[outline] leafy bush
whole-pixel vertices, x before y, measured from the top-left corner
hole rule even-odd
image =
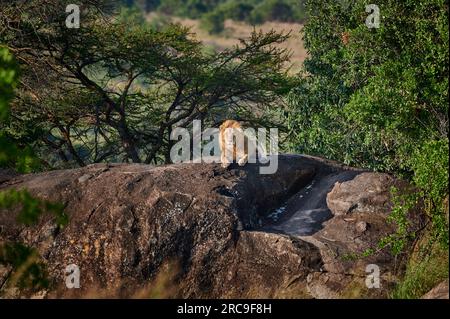
[[[225,18],[224,14],[220,11],[214,11],[204,15],[204,16],[201,21],[201,27],[206,30],[210,33],[213,34],[217,34],[223,31],[224,29],[224,24]]]
[[[145,22],[145,18],[144,14],[142,10],[135,6],[130,6],[132,7],[121,7],[118,13],[117,20],[121,22],[126,22],[130,25],[143,25]]]
[[[254,7],[249,20],[251,23],[258,24],[268,21],[295,22],[303,22],[304,17],[301,11],[301,2],[299,1],[292,2],[292,1],[269,0],[265,0]]]
[[[441,243],[443,247],[448,249],[449,245],[448,222],[448,194],[449,190],[448,186],[449,170],[449,147],[448,140],[444,139],[436,141],[428,141],[417,149],[411,160],[412,169],[414,173],[413,180],[414,184],[420,189],[417,194],[424,202],[424,210],[431,222],[432,226],[432,237]]]
[[[2,123],[7,122],[9,118],[10,112],[8,104],[13,96],[14,90],[17,84],[18,72],[18,67],[12,55],[6,47],[0,46],[0,167],[8,167],[13,168],[20,172],[29,172],[37,169],[39,163],[33,154],[31,148],[25,145],[17,145],[9,135],[2,127]]]
[[[222,11],[227,18],[236,21],[247,21],[249,18],[254,7],[251,3],[248,3],[237,0],[230,0],[221,5],[220,10],[215,10],[218,11]]]
[[[448,86],[448,24],[444,1],[424,1],[428,4],[404,4],[393,1],[382,1],[379,5],[382,11],[382,21],[379,29],[369,29],[364,23],[367,15],[363,1],[355,1],[353,5],[345,9],[337,2],[326,3],[321,1],[310,0],[306,4],[310,18],[304,29],[305,44],[311,54],[305,63],[305,72],[301,79],[301,85],[291,93],[290,99],[294,114],[289,114],[289,120],[294,136],[292,147],[311,153],[321,154],[342,160],[348,163],[382,170],[411,172],[410,157],[416,147],[428,140],[438,140],[447,136]]]
[[[10,266],[12,270],[9,275],[8,284],[22,288],[31,288],[36,289],[48,287],[45,268],[36,250],[19,243],[2,243],[0,246],[0,264]],[[17,216],[18,222],[28,226],[35,224],[41,214],[48,212],[53,213],[56,217],[56,224],[63,227],[67,222],[67,217],[64,213],[62,204],[39,200],[30,195],[26,190],[12,190],[0,191],[0,211],[7,211],[19,206],[20,210]],[[7,121],[10,113],[9,108],[9,103],[13,96],[18,80],[18,67],[12,55],[6,47],[0,47],[0,122]],[[7,136],[0,126],[0,168],[15,168],[19,171],[23,172],[27,172],[37,165],[37,161],[29,147],[23,148],[18,147],[13,139]]]
[[[423,212],[431,222],[434,234],[431,240],[437,240],[448,248],[448,221],[445,208],[448,203],[448,98],[449,48],[448,7],[445,0],[433,0],[400,2],[392,0],[385,0],[377,2],[381,12],[380,28],[368,28],[365,22],[368,15],[365,10],[366,1],[355,0],[347,7],[344,2],[310,0],[306,2],[309,19],[303,31],[305,44],[310,54],[304,64],[305,68],[300,75],[299,86],[290,92],[289,99],[291,110],[285,115],[291,133],[290,147],[291,151],[320,155],[339,160],[348,164],[395,173],[410,180],[417,190],[415,194],[397,198],[390,219],[397,224],[398,231],[382,241],[381,247],[391,247],[395,254],[403,250],[409,236],[406,215],[419,200],[424,202]]]
[[[12,99],[14,90],[17,84],[17,76],[18,78],[17,66],[12,56],[6,47],[0,46],[0,110],[0,121],[4,120],[9,116],[9,111],[8,102]]]
[[[45,213],[49,212],[54,214],[56,218],[56,225],[63,226],[69,221],[63,211],[64,207],[61,203],[54,203],[37,199],[32,196],[25,190],[18,191],[13,189],[0,192],[0,209],[10,210],[20,205],[20,210],[17,216],[18,222],[27,226],[33,225],[37,223],[40,216]]]
[[[438,284],[448,278],[449,274],[449,253],[448,248],[444,248],[440,243],[431,241],[427,234],[421,238],[418,245],[422,247],[412,254],[407,263],[405,273],[391,293],[391,298],[402,299],[416,299],[421,298],[424,294],[428,292]]]
[[[161,0],[160,4],[157,9],[159,11],[165,14],[185,17],[192,18],[196,19],[207,13],[211,12],[219,5],[225,1],[223,0]]]
[[[0,264],[7,265],[11,265],[13,270],[9,278],[8,286],[24,289],[30,289],[37,290],[48,287],[49,283],[45,266],[42,262],[36,249],[24,245],[19,243],[8,243],[0,246]]]

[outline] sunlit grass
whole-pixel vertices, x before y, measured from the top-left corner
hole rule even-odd
[[[425,246],[429,238],[425,238],[418,244],[423,244],[422,249],[430,249],[431,253],[421,257],[421,252],[415,252],[408,262],[405,275],[393,291],[391,297],[395,299],[416,299],[420,298],[438,284],[449,277],[449,251],[441,247],[438,243],[434,243],[431,248]]]

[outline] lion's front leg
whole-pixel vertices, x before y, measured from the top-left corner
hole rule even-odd
[[[244,166],[248,161],[248,155],[246,154],[240,158],[238,162],[239,167],[240,166]]]
[[[224,168],[226,168],[230,166],[230,163],[227,158],[225,154],[224,153],[226,152],[222,152],[221,157],[221,166]]]

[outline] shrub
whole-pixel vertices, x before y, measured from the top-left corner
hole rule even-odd
[[[0,246],[0,264],[6,265],[11,267],[11,271],[8,276],[8,286],[16,286],[22,288],[31,288],[36,289],[48,287],[45,268],[36,250],[20,243],[4,243],[2,242]],[[28,226],[36,223],[40,215],[46,212],[52,212],[56,217],[56,223],[60,226],[67,224],[67,217],[63,211],[63,205],[40,200],[33,197],[25,190],[18,191],[14,189],[0,192],[0,210],[10,210],[16,206],[20,206],[20,210],[18,216],[18,222]],[[12,55],[7,48],[0,46],[0,123],[8,119],[9,111],[9,102],[13,96],[14,90],[18,80],[18,68]],[[2,131],[0,125],[0,168],[5,167],[14,167],[18,170],[24,172],[30,171],[37,162],[33,156],[30,148],[21,149],[16,145],[14,140],[10,138]]]
[[[448,249],[448,218],[446,212],[448,201],[448,99],[449,45],[448,8],[445,0],[436,0],[399,2],[392,0],[384,0],[377,3],[381,11],[380,28],[369,29],[366,25],[365,1],[355,0],[349,8],[340,3],[310,0],[306,3],[309,19],[303,31],[305,44],[310,54],[299,77],[299,86],[290,92],[289,99],[291,110],[286,116],[291,135],[290,145],[291,151],[319,155],[343,161],[348,164],[395,173],[410,180],[418,192],[403,196],[398,195],[390,219],[397,224],[397,232],[387,237],[379,244],[383,247],[390,246],[394,253],[398,253],[404,249],[408,238],[415,235],[408,232],[407,215],[419,200],[424,204],[423,213],[432,224],[432,241],[438,241]]]
[[[224,22],[225,18],[224,14],[220,11],[214,11],[212,12],[207,14],[202,18],[201,23],[201,27],[206,30],[210,33],[213,34],[217,34],[223,31],[224,29]]]

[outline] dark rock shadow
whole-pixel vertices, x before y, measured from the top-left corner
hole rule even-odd
[[[293,236],[306,236],[311,235],[323,228],[323,223],[333,217],[333,216],[326,203],[326,196],[332,189],[336,182],[344,182],[352,179],[362,172],[356,171],[339,171],[341,172],[322,173],[315,176],[311,183],[306,186],[269,214],[266,219],[262,230],[270,232],[282,233]]]

